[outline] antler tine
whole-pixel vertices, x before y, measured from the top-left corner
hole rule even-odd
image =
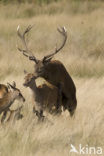
[[[16,83],[17,82],[13,81],[12,85],[15,89],[16,87]]]
[[[46,56],[45,56],[43,60],[46,60],[50,58],[61,50],[64,46],[66,42],[67,38],[67,31],[65,27],[60,27],[62,28],[57,28],[58,31],[61,35],[62,33],[62,35],[64,38],[62,45],[57,49],[57,45],[55,48],[55,51],[52,53]]]
[[[21,48],[17,47],[18,50],[23,53],[24,56],[29,57],[30,57],[28,53],[27,54],[26,50],[22,50]]]
[[[33,26],[29,25],[26,29],[23,34],[23,36],[31,30]]]
[[[17,47],[19,51],[23,53],[23,55],[29,58],[29,60],[35,61],[37,64],[38,60],[36,58],[28,48],[26,43],[25,36],[32,28],[34,26],[29,25],[25,30],[22,35],[20,32],[20,26],[17,27],[17,33],[20,38],[22,41],[25,47],[25,50],[18,47]],[[32,55],[29,54],[30,52],[31,54]]]
[[[60,33],[66,37],[67,37],[67,31],[65,27],[60,27],[62,28],[57,28],[57,29],[59,32]]]
[[[17,29],[17,33],[19,37],[20,37],[22,41],[25,46],[26,50],[29,51],[27,46],[25,38],[25,34],[26,34],[31,30],[32,26],[30,25],[27,27],[23,33],[22,35],[20,32],[20,26],[18,25]]]

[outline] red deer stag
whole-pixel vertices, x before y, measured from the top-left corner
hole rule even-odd
[[[52,60],[53,56],[59,52],[64,46],[66,42],[67,38],[67,32],[65,28],[65,27],[60,28],[57,29],[59,33],[63,36],[64,39],[62,45],[58,48],[56,47],[54,51],[50,54],[46,56],[45,56],[40,60],[37,59],[28,48],[25,38],[26,33],[28,33],[32,27],[31,26],[27,27],[27,28],[23,33],[23,34],[20,33],[19,26],[17,28],[17,33],[20,38],[22,41],[25,47],[25,49],[18,48],[19,51],[23,53],[23,55],[29,58],[29,60],[34,61],[35,63],[35,75],[37,75],[37,77],[42,77],[47,81],[53,85],[59,88],[59,93],[58,91],[59,97],[60,97],[62,93],[62,102],[64,110],[66,110],[67,109],[70,113],[71,117],[73,115],[77,106],[76,93],[76,88],[74,83],[71,77],[64,66],[60,61],[56,60]],[[57,107],[57,109],[60,108],[60,103],[59,99],[61,98],[58,98]]]
[[[11,111],[9,108],[10,108],[10,107],[16,99],[18,100],[22,100],[24,103],[25,99],[18,88],[16,88],[16,83],[13,84],[15,85],[12,85],[8,83],[8,84],[11,89],[6,95],[5,93],[5,96],[1,99],[0,100],[0,115],[3,111],[3,115],[1,121],[2,123],[5,119],[8,111],[12,112]]]
[[[50,84],[46,83],[43,84],[39,86],[37,86],[35,80],[37,77],[33,74],[30,73],[25,76],[25,81],[23,85],[26,87],[28,87],[32,90],[33,96],[33,112],[36,113],[36,114],[40,120],[43,116],[44,118],[43,114],[43,110],[48,110],[48,112],[53,113],[57,113],[56,107],[57,103],[58,93],[58,88]],[[60,111],[61,113],[61,109],[60,107]]]

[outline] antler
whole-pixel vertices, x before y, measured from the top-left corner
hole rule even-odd
[[[28,48],[27,45],[25,38],[25,36],[32,28],[32,27],[30,24],[25,30],[22,35],[20,32],[20,26],[17,27],[17,33],[20,38],[22,41],[24,45],[25,49],[25,50],[18,47],[17,47],[19,51],[23,53],[23,55],[29,58],[31,60],[36,62],[34,63],[38,63],[38,60],[36,58]],[[30,56],[30,54],[31,54],[31,55]]]
[[[44,60],[51,59],[53,56],[54,55],[60,51],[64,46],[66,42],[67,38],[67,31],[65,27],[60,27],[62,28],[57,28],[58,31],[64,38],[62,45],[58,48],[57,49],[57,45],[54,52],[48,55],[44,56],[43,60],[46,61]]]

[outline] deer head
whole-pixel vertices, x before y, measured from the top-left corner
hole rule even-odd
[[[34,74],[30,73],[29,73],[25,76],[24,80],[25,78],[25,82],[22,84],[26,87],[28,87],[33,83],[35,83],[36,76]]]
[[[16,83],[14,81],[13,84],[7,83],[7,84],[11,90],[11,92],[15,94],[16,97],[15,98],[19,100],[23,100],[21,101],[25,102],[25,98],[23,96],[21,92],[17,87],[16,89]]]
[[[28,57],[28,59],[35,62],[35,74],[37,74],[37,76],[42,76],[42,75],[44,72],[45,68],[51,61],[51,60],[55,54],[57,54],[64,46],[66,42],[67,38],[67,32],[65,27],[59,28],[57,29],[58,31],[63,37],[64,38],[62,43],[58,49],[57,46],[56,46],[54,51],[48,55],[44,56],[41,60],[37,59],[33,54],[28,48],[26,41],[25,36],[32,28],[32,26],[28,26],[23,33],[20,32],[20,28],[18,25],[17,29],[17,33],[19,37],[23,43],[25,49],[18,48],[19,51],[22,52],[23,55],[27,57]]]

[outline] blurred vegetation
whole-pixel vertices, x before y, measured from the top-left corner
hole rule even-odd
[[[84,3],[90,3],[88,4],[94,3],[92,4],[100,2],[104,2],[104,0],[0,0],[0,3],[6,4],[10,4],[13,3],[11,4],[19,3],[17,4],[27,3],[32,4],[30,3],[35,4],[41,5],[44,4],[50,4],[56,2],[56,3],[59,2],[59,3],[62,2],[66,2],[70,4],[71,2],[74,6],[74,3],[76,5],[80,5]]]
[[[48,4],[53,2],[57,2],[60,1],[58,2],[63,1],[74,2],[78,3],[82,2],[80,3],[85,2],[92,2],[90,1],[95,2],[99,1],[103,2],[104,0],[0,0],[0,2],[5,3],[17,2],[18,3],[40,3],[38,4],[47,3]]]
[[[62,13],[71,14],[88,14],[98,9],[104,9],[104,1],[100,0],[0,0],[0,10],[3,14],[0,15],[2,15],[4,14],[5,17],[9,18],[18,18],[31,17],[43,14],[50,15],[54,15]],[[5,9],[5,13],[4,11],[2,12],[2,9]],[[7,10],[10,9],[9,11]],[[15,12],[14,14],[12,13]]]
[[[36,3],[40,4],[44,3],[48,4],[53,2],[62,1],[68,1],[71,2],[69,1],[78,3],[82,2],[80,3],[84,2],[88,2],[95,1],[95,2],[100,1],[104,1],[102,0],[0,0],[0,2],[5,3],[17,2],[20,3]]]
[[[5,3],[12,3],[10,2],[14,3],[12,2],[23,3],[36,3],[41,4],[45,3],[48,4],[52,2],[62,1],[60,0],[0,0],[0,2]]]

